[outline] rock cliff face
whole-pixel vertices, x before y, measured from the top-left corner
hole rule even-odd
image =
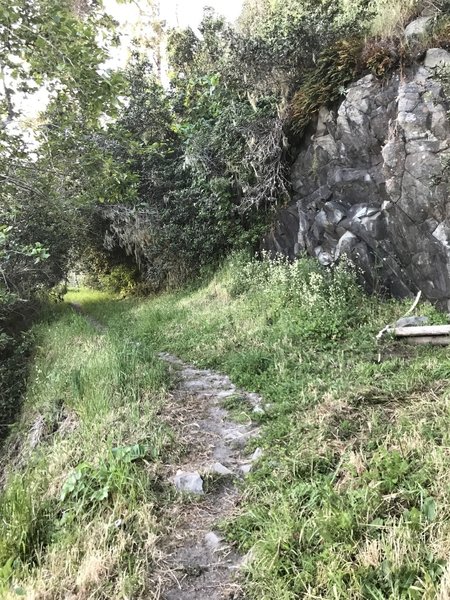
[[[369,75],[349,87],[345,99],[335,114],[323,108],[320,112],[314,134],[304,142],[292,169],[293,203],[280,212],[278,220],[264,242],[264,247],[272,252],[281,252],[292,257],[307,251],[325,265],[330,265],[344,254],[349,255],[362,269],[369,287],[376,288],[382,286],[396,296],[405,296],[422,289],[425,296],[450,310],[450,121],[448,117],[448,106],[441,83],[434,75],[433,68],[447,57],[436,57],[430,50],[427,57],[429,67],[422,66],[402,75],[396,73],[386,82]]]

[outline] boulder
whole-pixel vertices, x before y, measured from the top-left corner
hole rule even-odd
[[[324,265],[331,265],[343,255],[348,255],[361,269],[368,289],[381,288],[395,296],[413,296],[420,290],[430,300],[450,311],[450,206],[448,199],[450,184],[450,124],[447,111],[448,103],[443,86],[433,75],[433,66],[450,63],[450,54],[443,49],[433,49],[427,52],[426,65],[407,70],[402,77],[396,72],[386,82],[369,75],[350,85],[347,94],[336,111],[321,111],[317,131],[302,142],[292,169],[293,202],[281,211],[270,235],[263,240],[263,248],[272,253],[282,253],[292,258],[306,252],[315,257]],[[328,138],[325,152],[323,141]]]
[[[433,17],[431,16],[421,16],[410,23],[406,28],[404,34],[407,39],[414,38],[420,38],[426,34],[431,24]]]

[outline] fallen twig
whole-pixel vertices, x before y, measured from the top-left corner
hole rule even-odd
[[[400,319],[398,319],[394,322],[389,324],[379,331],[376,337],[377,340],[381,339],[384,334],[390,332],[395,328],[395,323]],[[413,312],[417,306],[420,300],[422,293],[423,292],[419,291],[412,305],[408,311],[401,317],[399,318],[404,318]]]

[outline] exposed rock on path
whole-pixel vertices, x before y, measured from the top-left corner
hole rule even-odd
[[[249,409],[245,412],[257,416],[265,413],[261,398],[256,394],[239,390],[225,375],[187,365],[173,355],[163,353],[158,356],[168,363],[176,376],[176,386],[172,392],[173,402],[167,410],[166,419],[179,434],[179,439],[185,450],[181,463],[166,465],[167,476],[173,487],[190,498],[188,502],[174,503],[167,508],[170,513],[170,531],[159,541],[165,558],[160,565],[154,597],[163,600],[245,600],[238,578],[238,572],[244,560],[218,531],[220,522],[234,513],[240,498],[238,481],[247,475],[262,455],[261,449],[246,451],[247,442],[258,435],[258,425],[250,419],[244,424],[234,422],[223,404],[226,399],[237,398]],[[71,302],[71,307],[86,318],[95,329],[102,333],[107,327],[86,313],[82,306]]]
[[[166,544],[166,567],[172,583],[167,584],[161,596],[165,600],[211,600],[244,598],[236,576],[243,559],[231,546],[224,541],[217,529],[219,522],[233,513],[239,500],[238,482],[251,468],[262,453],[259,449],[252,453],[245,450],[247,442],[259,432],[255,423],[240,424],[233,422],[222,404],[224,399],[237,395],[249,405],[261,408],[261,397],[237,389],[228,377],[211,371],[197,369],[184,363],[170,354],[161,354],[160,358],[168,363],[177,375],[178,383],[174,391],[174,415],[183,433],[183,440],[188,450],[181,464],[172,466],[171,482],[182,492],[191,489],[193,502],[181,507],[177,525]]]

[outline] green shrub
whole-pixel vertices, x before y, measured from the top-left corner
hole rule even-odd
[[[126,294],[132,292],[136,284],[137,276],[136,270],[123,265],[118,265],[110,269],[109,272],[104,273],[100,273],[98,277],[100,288],[106,291],[114,293],[121,293]]]

